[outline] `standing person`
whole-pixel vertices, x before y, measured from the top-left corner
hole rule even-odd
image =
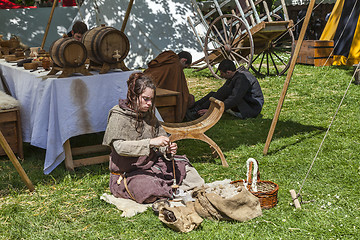
[[[67,34],[70,37],[72,37],[79,41],[81,41],[81,39],[83,35],[88,29],[86,24],[80,21],[76,21],[73,26],[71,31]]]
[[[225,107],[225,111],[232,115],[242,119],[249,118],[253,118],[259,115],[262,109],[264,102],[263,94],[259,83],[255,77],[249,72],[247,70],[243,71],[236,71],[235,65],[231,60],[225,59],[220,63],[218,68],[221,77],[226,79],[225,84],[215,92],[211,92],[195,103],[193,108],[189,109],[186,116],[188,120],[193,120],[205,114],[210,105],[209,97],[213,97],[224,102]]]
[[[181,122],[184,118],[186,111],[189,107],[193,105],[194,101],[194,96],[190,94],[188,88],[187,83],[183,69],[190,66],[192,62],[192,56],[189,52],[183,51],[177,54],[172,51],[165,51],[160,54],[154,59],[148,63],[148,68],[143,72],[147,75],[151,77],[156,87],[174,91],[180,92],[177,102],[175,117],[175,122]]]
[[[175,156],[177,149],[176,143],[171,143],[164,129],[163,129],[154,115],[154,109],[155,87],[151,79],[141,72],[131,74],[127,82],[128,88],[127,99],[123,99],[119,100],[119,104],[112,108],[109,113],[108,122],[104,137],[103,144],[111,147],[110,161],[109,168],[111,173],[109,186],[112,194],[116,197],[123,198],[132,199],[139,203],[150,203],[160,199],[171,199],[173,195],[172,185],[174,184],[173,179],[173,163],[170,159],[174,155],[175,163],[175,169],[176,183],[181,189],[185,191],[197,186],[201,186],[204,182],[195,169],[191,165],[185,156]]]

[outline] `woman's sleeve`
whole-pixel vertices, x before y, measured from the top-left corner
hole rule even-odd
[[[149,156],[150,152],[150,139],[144,139],[142,140],[131,141],[117,140],[113,141],[112,145],[114,149],[119,155],[124,156],[138,157],[139,156]]]

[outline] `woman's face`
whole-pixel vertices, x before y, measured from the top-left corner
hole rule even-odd
[[[139,97],[139,110],[142,112],[147,112],[150,108],[152,105],[153,100],[154,96],[154,90],[150,88],[146,87],[144,91]]]

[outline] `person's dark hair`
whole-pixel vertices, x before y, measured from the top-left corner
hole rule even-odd
[[[186,51],[182,51],[177,54],[179,58],[179,59],[183,58],[187,59],[186,64],[190,65],[192,62],[192,55],[188,52]]]
[[[73,34],[77,33],[84,34],[88,29],[86,24],[80,21],[76,21],[73,26],[72,29],[72,31],[75,33]]]
[[[143,73],[141,72],[135,72],[130,75],[128,81],[127,79],[128,90],[127,95],[128,107],[135,111],[137,117],[136,118],[136,122],[135,126],[136,130],[140,133],[143,125],[142,123],[143,117],[141,112],[140,114],[138,103],[140,95],[144,92],[146,88],[149,88],[154,90],[154,97],[152,101],[152,105],[148,112],[150,112],[150,123],[154,128],[155,112],[155,107],[154,107],[156,92],[156,88],[151,78]],[[153,132],[155,133],[155,128]]]
[[[225,59],[221,61],[218,67],[218,71],[219,70],[223,72],[225,72],[229,70],[232,71],[236,71],[236,67],[234,63],[233,62],[233,61],[226,59]]]

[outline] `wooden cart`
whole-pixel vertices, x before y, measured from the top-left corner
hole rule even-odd
[[[217,65],[224,59],[229,59],[235,62],[237,69],[242,67],[247,69],[251,68],[255,73],[262,75],[281,75],[288,70],[295,47],[295,43],[292,31],[293,23],[288,16],[284,0],[281,0],[281,5],[270,11],[268,6],[265,0],[258,0],[254,2],[253,0],[217,0],[207,1],[209,6],[206,14],[201,9],[203,2],[196,2],[196,0],[191,0],[194,13],[194,18],[188,17],[188,21],[195,34],[198,41],[204,51],[205,57],[193,63],[192,66],[201,70],[208,67],[213,75],[218,78],[217,71]],[[228,11],[230,14],[223,14]]]

